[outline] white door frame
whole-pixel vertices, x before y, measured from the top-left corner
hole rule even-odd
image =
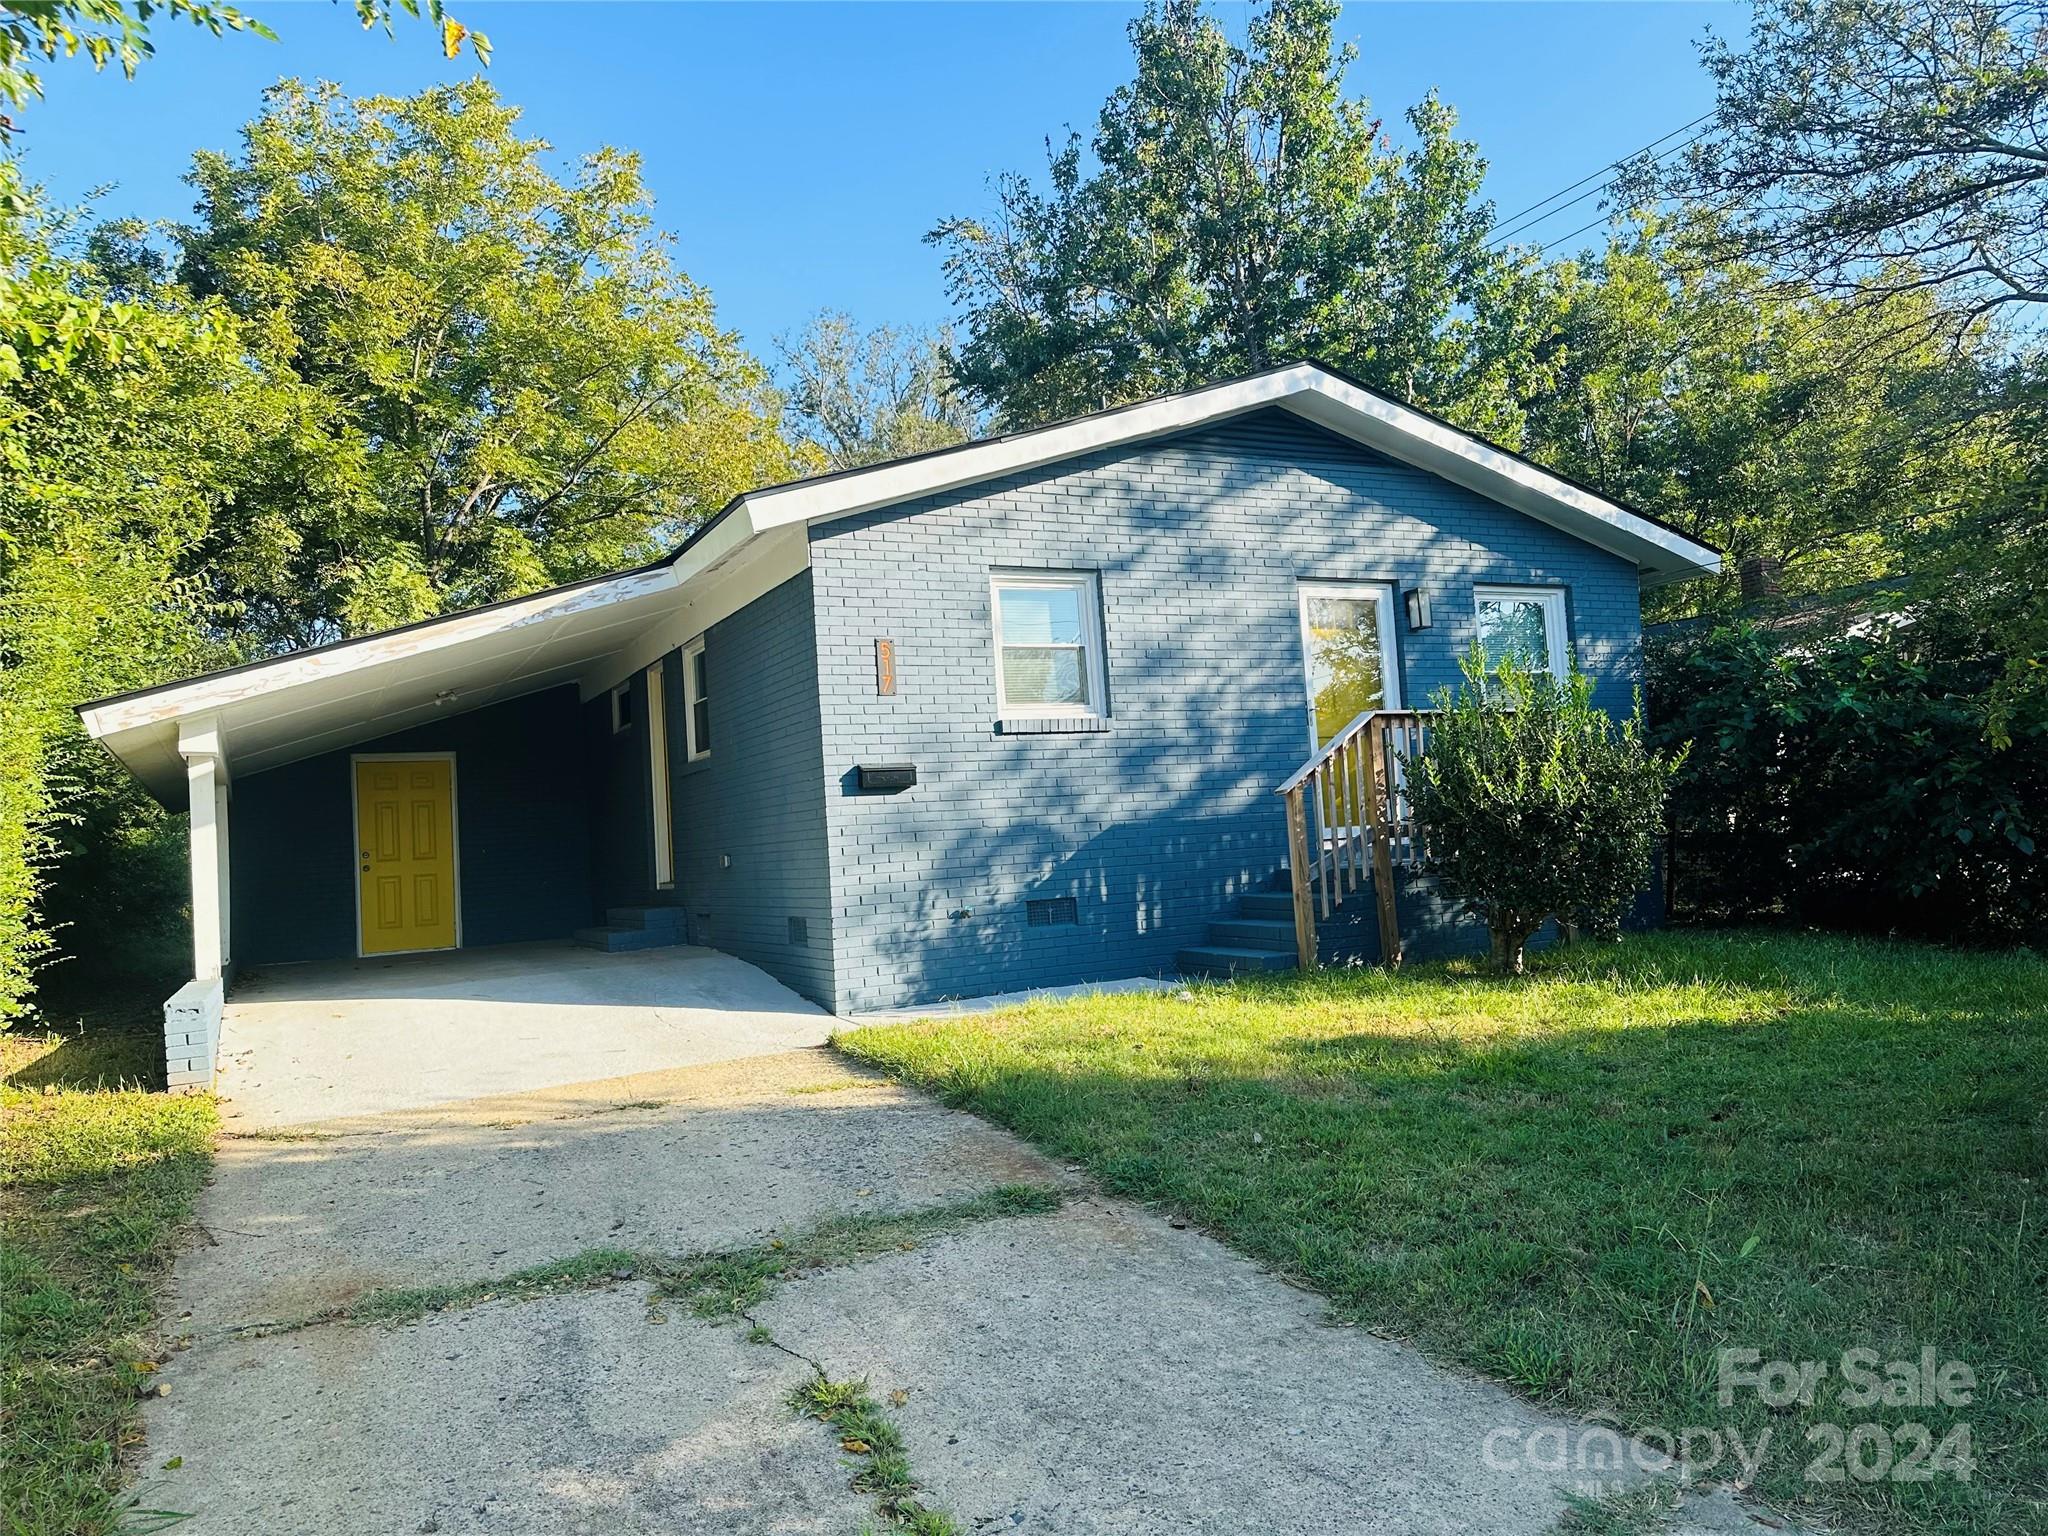
[[[453,902],[454,906],[454,950],[463,949],[461,853],[457,753],[450,751],[381,752],[351,753],[349,771],[352,818],[352,851],[349,862],[354,895],[356,958],[370,958],[363,949],[361,871],[360,805],[358,763],[383,761],[396,762],[443,760],[449,762]],[[382,951],[374,959],[400,955],[449,952],[439,947],[424,950]]]
[[[1311,663],[1312,649],[1308,604],[1313,597],[1374,598],[1377,605],[1377,620],[1382,656],[1383,709],[1401,708],[1400,663],[1394,631],[1394,585],[1390,582],[1364,580],[1358,581],[1304,580],[1297,582],[1298,635],[1303,669],[1307,726],[1311,756],[1323,746],[1317,738],[1315,687]]]

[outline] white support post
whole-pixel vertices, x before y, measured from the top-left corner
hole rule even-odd
[[[225,970],[230,956],[228,838],[229,779],[224,742],[215,717],[203,717],[181,724],[178,746],[186,762],[194,977],[163,1005],[166,1084],[174,1092],[211,1089],[215,1080],[224,1003]]]
[[[192,755],[187,758],[189,809],[190,885],[195,979],[204,982],[222,978],[225,950],[223,939],[223,900],[226,882],[221,857],[221,814],[224,787],[216,783],[216,761],[212,756]]]
[[[231,954],[228,817],[230,783],[224,738],[216,717],[202,716],[180,723],[179,748],[187,766],[190,873],[195,981],[221,980]]]

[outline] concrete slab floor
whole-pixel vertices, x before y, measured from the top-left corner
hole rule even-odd
[[[230,1129],[262,1129],[730,1060],[824,1044],[835,1024],[831,1015],[747,963],[713,950],[686,946],[610,954],[566,944],[528,944],[354,961],[269,967],[246,974],[231,991],[222,1026],[220,1091]]]

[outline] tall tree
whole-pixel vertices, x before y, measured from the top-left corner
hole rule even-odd
[[[1516,395],[1535,360],[1518,350],[1519,330],[1500,323],[1525,295],[1526,264],[1488,249],[1491,209],[1478,198],[1485,162],[1455,132],[1455,114],[1431,96],[1407,114],[1413,146],[1395,151],[1363,101],[1345,96],[1345,76],[1356,50],[1334,46],[1335,0],[1275,0],[1253,16],[1241,46],[1194,0],[1156,0],[1130,28],[1137,74],[1104,104],[1086,156],[1077,134],[1051,155],[1047,190],[1016,174],[1000,178],[994,218],[949,217],[927,237],[944,248],[950,292],[966,311],[968,337],[957,358],[962,384],[1010,424],[1034,423],[1314,355],[1351,370],[1404,398],[1514,436]]]
[[[950,361],[953,339],[950,327],[922,330],[882,326],[862,332],[845,313],[828,310],[817,313],[797,336],[777,338],[785,375],[790,435],[819,454],[829,469],[845,469],[958,444],[974,436],[978,418],[953,379]]]
[[[1695,582],[1653,597],[1653,612],[1666,616],[1735,605],[1737,568],[1749,556],[1773,561],[1788,593],[1817,592],[1903,571],[1918,531],[1953,521],[2006,459],[2001,433],[1983,417],[1984,373],[1974,352],[1958,358],[1940,338],[1939,311],[1928,293],[1902,295],[1879,313],[1777,279],[1756,263],[1708,260],[1697,227],[1652,222],[1619,230],[1603,252],[1557,266],[1556,378],[1530,406],[1530,448],[1545,461],[1631,503],[1648,508],[1728,552],[1728,570],[1719,586]]]
[[[764,371],[716,321],[710,296],[678,270],[651,222],[637,156],[600,149],[564,181],[545,167],[546,144],[517,134],[518,112],[479,79],[406,97],[349,99],[336,86],[284,82],[270,91],[238,154],[201,153],[195,161],[199,222],[176,232],[179,277],[196,296],[216,298],[245,323],[264,368],[298,385],[301,416],[265,459],[263,478],[219,520],[205,557],[221,598],[239,606],[244,631],[265,645],[314,643],[529,591],[652,556],[744,488],[788,476],[796,460],[778,432],[777,402]]]
[[[246,464],[288,420],[288,403],[249,368],[233,318],[175,295],[141,303],[112,295],[89,267],[57,254],[55,232],[36,198],[0,163],[0,525],[0,1023],[23,1010],[33,970],[52,942],[38,908],[46,873],[101,757],[80,735],[70,707],[82,698],[148,684],[221,658],[202,587],[181,573]]]
[[[1757,0],[1746,46],[1710,37],[1702,49],[1718,95],[1713,129],[1662,179],[1662,188],[1718,213],[1725,247],[1863,304],[1929,285],[1942,289],[1956,327],[2048,297],[2048,0]]]
[[[2048,0],[1757,0],[1747,46],[1709,40],[1704,57],[1718,89],[1715,128],[1668,177],[1639,175],[1636,181],[1689,199],[1720,216],[1723,237],[1716,253],[1749,257],[1879,316],[1873,344],[1913,346],[1931,318],[1963,354],[1982,347],[1987,330],[2006,350],[1982,404],[1981,426],[1999,436],[2006,451],[1999,471],[1979,476],[1959,514],[1915,529],[1919,598],[1964,610],[2005,661],[2005,678],[1992,693],[1987,725],[2003,741],[2016,715],[2048,704],[2048,460],[2040,451],[2048,377],[2040,327],[2048,292]],[[1933,311],[1914,301],[1931,292],[1940,298]]]

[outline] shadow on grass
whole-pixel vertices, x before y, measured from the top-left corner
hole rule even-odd
[[[159,1092],[165,1085],[161,1029],[147,1030],[130,1025],[55,1036],[43,1033],[10,1036],[1,1061],[11,1067],[0,1080],[12,1087],[37,1090],[51,1088],[85,1090],[128,1088]]]

